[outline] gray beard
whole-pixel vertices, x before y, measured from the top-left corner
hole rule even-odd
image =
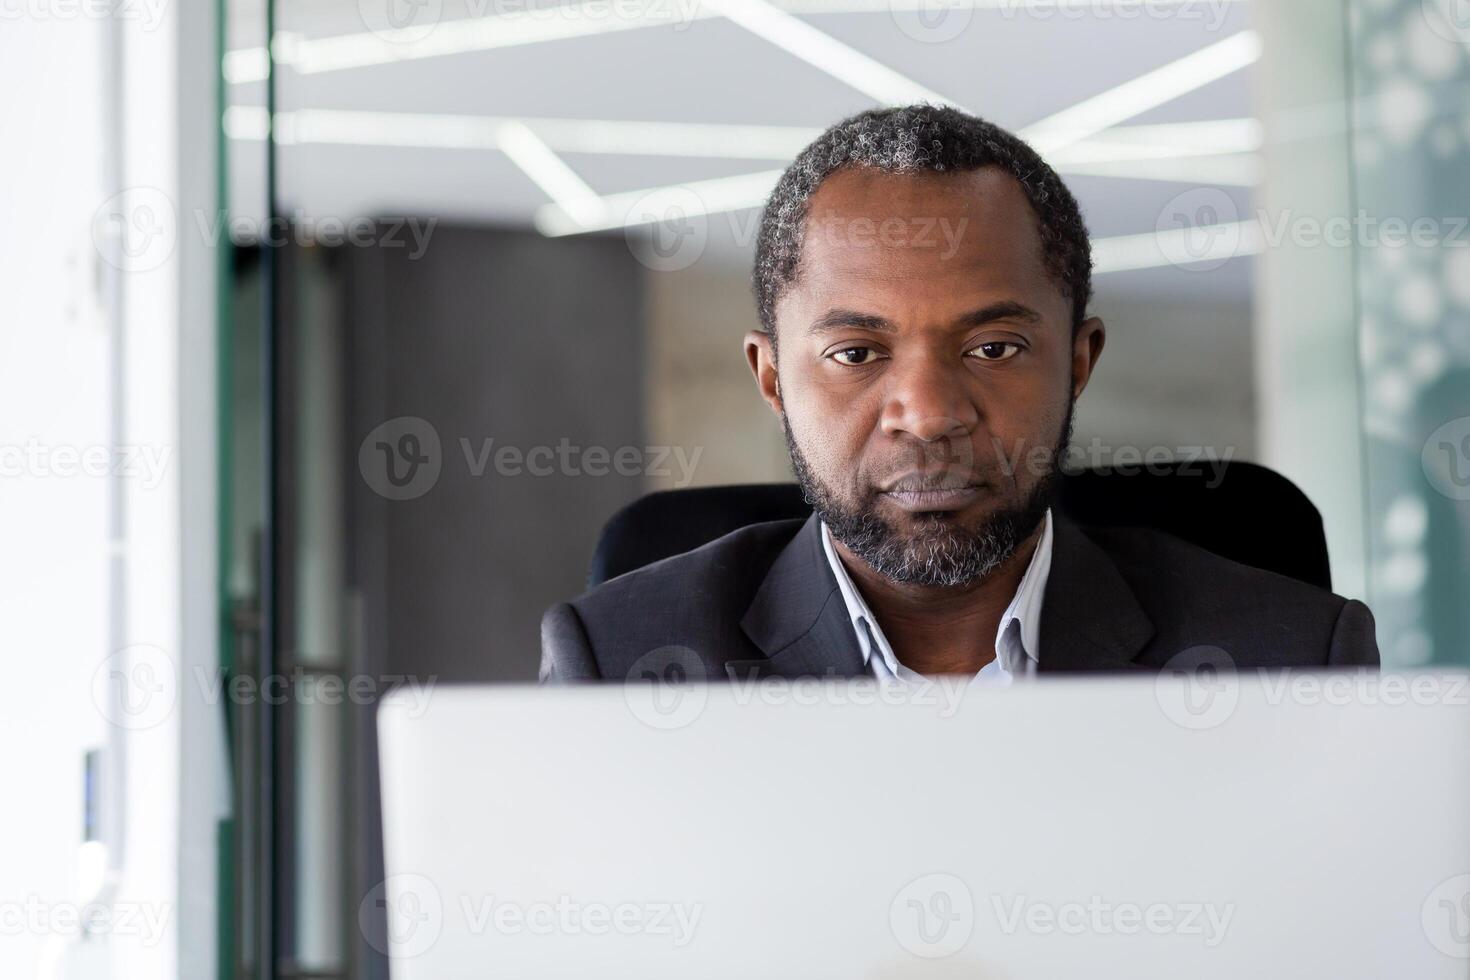
[[[1058,464],[1070,440],[1072,421],[1071,405],[1050,467],[1019,505],[1002,509],[986,518],[981,526],[973,530],[957,527],[941,516],[921,518],[922,524],[917,534],[905,536],[872,509],[849,507],[818,479],[794,439],[788,421],[783,417],[783,430],[795,474],[808,504],[826,525],[833,537],[880,575],[898,584],[953,588],[979,582],[1016,553],[1019,547],[1039,526],[1056,495]]]

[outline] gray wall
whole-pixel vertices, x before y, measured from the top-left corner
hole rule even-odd
[[[422,258],[411,260],[406,249],[342,248],[323,276],[339,286],[340,313],[321,313],[340,325],[340,369],[302,378],[307,362],[297,363],[293,397],[303,406],[313,397],[340,399],[343,425],[332,454],[342,489],[342,593],[338,598],[350,674],[372,677],[410,675],[425,683],[532,681],[539,663],[539,619],[548,605],[581,592],[596,535],[609,515],[642,493],[641,475],[591,475],[558,465],[550,476],[498,472],[493,454],[500,447],[603,447],[644,447],[642,271],[620,238],[545,239],[528,232],[439,226]],[[374,709],[355,707],[350,728],[354,749],[341,758],[350,804],[342,830],[347,864],[347,952],[353,976],[387,980],[381,920],[357,929],[356,908],[383,875]],[[376,473],[359,465],[359,447],[378,426],[400,416],[414,416],[437,432],[439,475],[426,492],[410,500],[384,497]],[[285,476],[299,514],[331,520],[307,490],[313,481]],[[298,306],[285,331],[325,330]],[[300,477],[315,468],[309,454],[280,447],[277,459],[296,459]],[[297,571],[330,564],[332,558],[296,550]],[[491,460],[476,476],[461,441],[477,459],[490,439]],[[298,528],[293,539],[327,541],[332,535]],[[323,347],[297,338],[292,348],[305,352]]]
[[[644,446],[641,270],[620,238],[545,239],[530,233],[441,226],[434,229],[426,254],[414,262],[406,249],[347,249],[347,437],[344,449],[350,501],[348,585],[357,608],[361,647],[375,670],[438,675],[441,681],[534,680],[539,654],[539,616],[548,605],[581,592],[596,533],[610,514],[642,492],[640,476],[579,474],[580,464],[549,476],[505,475],[491,462],[478,477],[466,457],[484,448],[556,446]],[[374,491],[358,470],[358,445],[379,423],[402,415],[423,418],[438,431],[442,470],[431,490],[414,500],[388,500]]]

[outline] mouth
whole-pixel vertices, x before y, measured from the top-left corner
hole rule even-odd
[[[896,488],[880,492],[879,496],[890,501],[901,509],[911,513],[945,512],[963,509],[979,498],[984,488],[982,484],[965,484],[958,486],[931,488],[918,487],[906,488]]]

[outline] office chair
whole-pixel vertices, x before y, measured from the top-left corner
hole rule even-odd
[[[1198,464],[1171,463],[1128,475],[1090,469],[1061,477],[1058,509],[1083,525],[1147,527],[1167,532],[1223,557],[1328,589],[1332,588],[1326,543],[1320,513],[1290,480],[1259,464],[1232,461],[1220,471]],[[589,587],[666,557],[688,551],[751,523],[809,516],[810,510],[796,484],[754,484],[694,488],[652,493],[619,510],[603,527],[589,570]]]

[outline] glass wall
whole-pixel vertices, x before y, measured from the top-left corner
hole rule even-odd
[[[535,679],[542,610],[581,591],[599,528],[617,509],[653,489],[791,479],[781,430],[753,388],[740,342],[756,321],[749,280],[757,213],[779,170],[827,124],[877,104],[950,101],[1039,140],[1083,204],[1097,248],[1096,309],[1111,325],[1104,362],[1079,406],[1075,440],[1105,464],[1117,452],[1259,459],[1253,238],[1191,252],[1194,226],[1231,226],[1249,213],[1262,173],[1252,81],[1261,46],[1246,3],[1010,4],[781,0],[748,17],[739,5],[554,1],[511,4],[276,1],[272,46],[242,36],[225,58],[234,205],[260,251],[273,320],[265,350],[272,489],[261,552],[274,560],[263,643],[273,668],[368,689],[366,701],[337,708],[294,702],[244,720],[273,734],[276,799],[253,817],[278,829],[276,843],[255,852],[254,881],[276,881],[274,903],[240,893],[273,939],[276,963],[317,976],[383,976],[385,940],[371,703],[390,685]],[[247,443],[261,416],[237,393]]]
[[[1153,455],[1264,462],[1298,482],[1322,513],[1336,591],[1370,601],[1387,666],[1466,662],[1470,476],[1470,251],[1455,213],[1467,198],[1466,34],[1450,0],[1314,0],[1268,7],[1244,2],[932,3],[919,0],[792,0],[740,5],[550,0],[529,3],[278,0],[268,8],[233,0],[224,69],[236,299],[229,343],[226,589],[236,670],[293,677],[297,698],[234,713],[237,804],[228,957],[236,976],[385,977],[385,934],[373,706],[387,691],[453,682],[532,682],[542,610],[581,591],[599,528],[617,509],[653,489],[791,479],[780,429],[754,390],[739,344],[757,320],[748,284],[758,209],[783,165],[827,124],[874,105],[930,101],[958,104],[1036,141],[1081,201],[1095,246],[1095,310],[1109,324],[1106,351],[1078,410],[1074,442],[1100,464]]]
[[[1470,662],[1470,428],[1470,89],[1470,6],[1450,0],[1351,2],[1353,231],[1361,339],[1370,590],[1385,660],[1401,667]]]

